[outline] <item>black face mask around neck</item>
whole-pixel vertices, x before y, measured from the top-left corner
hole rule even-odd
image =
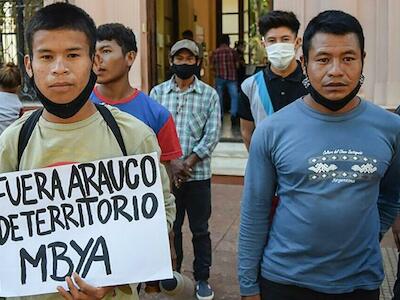
[[[355,88],[346,96],[342,99],[338,100],[330,100],[326,98],[319,93],[313,88],[311,84],[309,85],[307,89],[314,101],[332,111],[337,111],[341,109],[347,105],[351,100],[355,98],[361,87],[361,82],[359,82]]]
[[[91,93],[96,83],[97,77],[91,69],[90,77],[87,84],[83,90],[75,99],[68,103],[63,104],[59,104],[52,101],[44,96],[36,85],[32,75],[31,81],[36,93],[39,100],[47,111],[52,114],[63,119],[69,118],[75,115],[85,104],[88,100]]]
[[[188,64],[183,64],[179,65],[173,64],[171,67],[171,71],[179,78],[185,80],[190,78],[195,74],[196,74],[198,68],[199,68],[197,64],[190,65]]]

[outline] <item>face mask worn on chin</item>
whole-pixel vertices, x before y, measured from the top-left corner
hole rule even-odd
[[[179,78],[184,80],[188,79],[195,74],[198,68],[197,64],[190,65],[188,64],[183,64],[179,65],[173,64],[171,67],[172,72]]]
[[[267,53],[268,59],[272,66],[276,68],[276,69],[283,70],[287,68],[295,56],[295,51],[294,44],[290,43],[276,43],[266,47],[266,51]]]
[[[69,118],[75,115],[85,104],[88,100],[91,93],[96,83],[97,77],[93,71],[91,71],[89,80],[87,84],[83,90],[75,99],[68,103],[63,104],[59,104],[52,101],[44,96],[36,85],[34,81],[33,75],[31,81],[36,93],[39,100],[43,105],[46,110],[50,113],[60,118],[65,119]]]
[[[332,111],[337,111],[341,109],[347,105],[351,100],[355,98],[359,91],[362,85],[364,80],[364,76],[362,74],[357,85],[348,95],[343,98],[339,100],[330,100],[321,95],[320,93],[315,90],[309,82],[307,84],[306,88],[310,94],[314,101],[328,109]]]

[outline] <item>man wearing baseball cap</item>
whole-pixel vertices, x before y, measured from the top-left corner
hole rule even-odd
[[[173,227],[175,235],[174,241],[177,255],[177,271],[180,272],[183,258],[182,243],[182,227],[185,215],[187,213],[191,232],[193,236],[192,240],[195,258],[193,264],[194,275],[196,282],[196,299],[213,299],[214,293],[208,282],[211,259],[211,245],[210,234],[208,230],[208,223],[211,213],[211,154],[218,142],[221,123],[219,99],[216,91],[211,87],[200,80],[195,75],[199,66],[199,48],[193,41],[185,39],[179,41],[172,46],[170,53],[170,64],[173,75],[171,79],[156,86],[150,91],[150,96],[162,104],[170,111],[175,121],[183,155],[180,159],[171,162],[172,173],[177,174],[174,179],[174,187],[173,192],[176,198],[177,213],[175,222]]]

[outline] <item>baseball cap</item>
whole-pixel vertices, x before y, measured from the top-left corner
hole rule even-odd
[[[175,43],[172,47],[170,51],[170,54],[171,58],[173,56],[179,51],[183,49],[186,49],[193,53],[195,56],[199,56],[199,50],[197,44],[191,40],[185,39],[184,39]]]

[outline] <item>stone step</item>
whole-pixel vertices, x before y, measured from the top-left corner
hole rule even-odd
[[[229,142],[220,142],[215,149],[212,156],[211,165],[213,175],[221,175],[240,176],[244,176],[244,174],[248,156],[248,153],[243,143]]]

